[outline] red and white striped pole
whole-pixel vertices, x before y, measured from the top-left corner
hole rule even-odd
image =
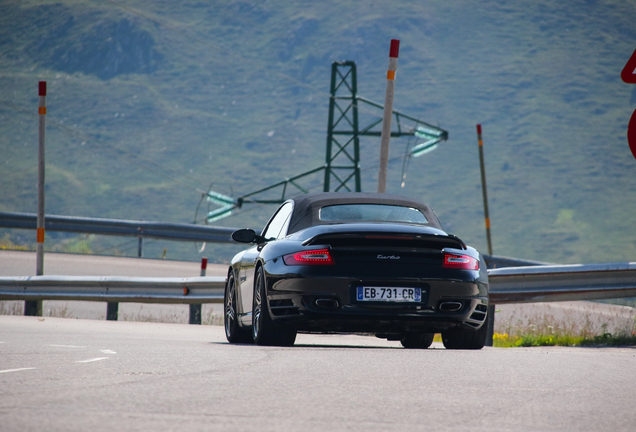
[[[46,94],[47,90],[46,81],[39,81],[39,106],[38,110],[39,118],[39,136],[38,159],[38,209],[37,214],[36,237],[37,242],[36,251],[36,276],[43,275],[44,257],[45,223],[45,194],[44,190],[45,182],[45,127],[46,105]],[[32,300],[30,301],[25,301],[25,308],[24,313],[28,316],[42,316],[42,300]]]
[[[391,122],[392,118],[394,93],[394,82],[399,50],[399,45],[400,41],[396,39],[392,39],[390,44],[389,65],[387,75],[387,83],[383,119],[383,123],[381,135],[381,143],[380,164],[378,182],[378,193],[384,193],[386,189],[386,185],[388,165],[389,146],[391,133]]]
[[[206,257],[202,257],[201,264],[201,271],[200,276],[202,277],[206,276],[206,272],[207,268],[208,258]]]
[[[47,88],[46,81],[39,81],[39,106],[38,110],[39,118],[38,176],[38,203],[37,226],[37,252],[36,275],[43,275],[43,249],[45,237],[45,194],[44,190],[45,182],[45,127],[46,105],[46,98]]]

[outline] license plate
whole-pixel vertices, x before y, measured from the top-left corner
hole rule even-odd
[[[394,302],[421,302],[421,288],[405,287],[381,287],[359,286],[357,289],[357,301],[371,301]]]

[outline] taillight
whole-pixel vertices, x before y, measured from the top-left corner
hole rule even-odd
[[[334,261],[328,249],[315,250],[303,251],[283,256],[284,264],[291,265],[333,265]]]
[[[476,259],[468,255],[445,254],[444,259],[443,268],[457,269],[470,270],[479,270],[479,261]]]

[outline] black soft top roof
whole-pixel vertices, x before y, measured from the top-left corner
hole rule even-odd
[[[443,230],[438,218],[432,209],[427,205],[421,202],[405,196],[388,194],[350,192],[328,192],[324,193],[316,193],[301,195],[292,199],[294,202],[294,209],[287,233],[292,233],[311,226],[327,224],[335,222],[320,221],[319,216],[319,209],[326,206],[341,204],[378,204],[393,205],[418,209],[424,214],[428,221],[425,225]]]

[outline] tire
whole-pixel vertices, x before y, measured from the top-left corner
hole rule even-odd
[[[404,348],[413,349],[425,349],[430,347],[433,341],[434,337],[434,333],[408,333],[401,339],[401,343]]]
[[[226,284],[224,298],[224,322],[226,338],[231,343],[251,343],[252,339],[250,334],[239,326],[238,321],[238,317],[236,305],[236,289],[233,271],[230,271]]]
[[[442,333],[442,339],[444,346],[448,349],[465,349],[478,350],[484,347],[487,335],[490,316],[488,316],[479,330],[461,329],[455,329]]]
[[[252,334],[253,340],[257,345],[274,346],[293,346],[296,336],[296,331],[283,328],[275,324],[271,318],[269,311],[266,293],[266,281],[263,268],[259,267],[257,271],[254,288],[252,318]]]

